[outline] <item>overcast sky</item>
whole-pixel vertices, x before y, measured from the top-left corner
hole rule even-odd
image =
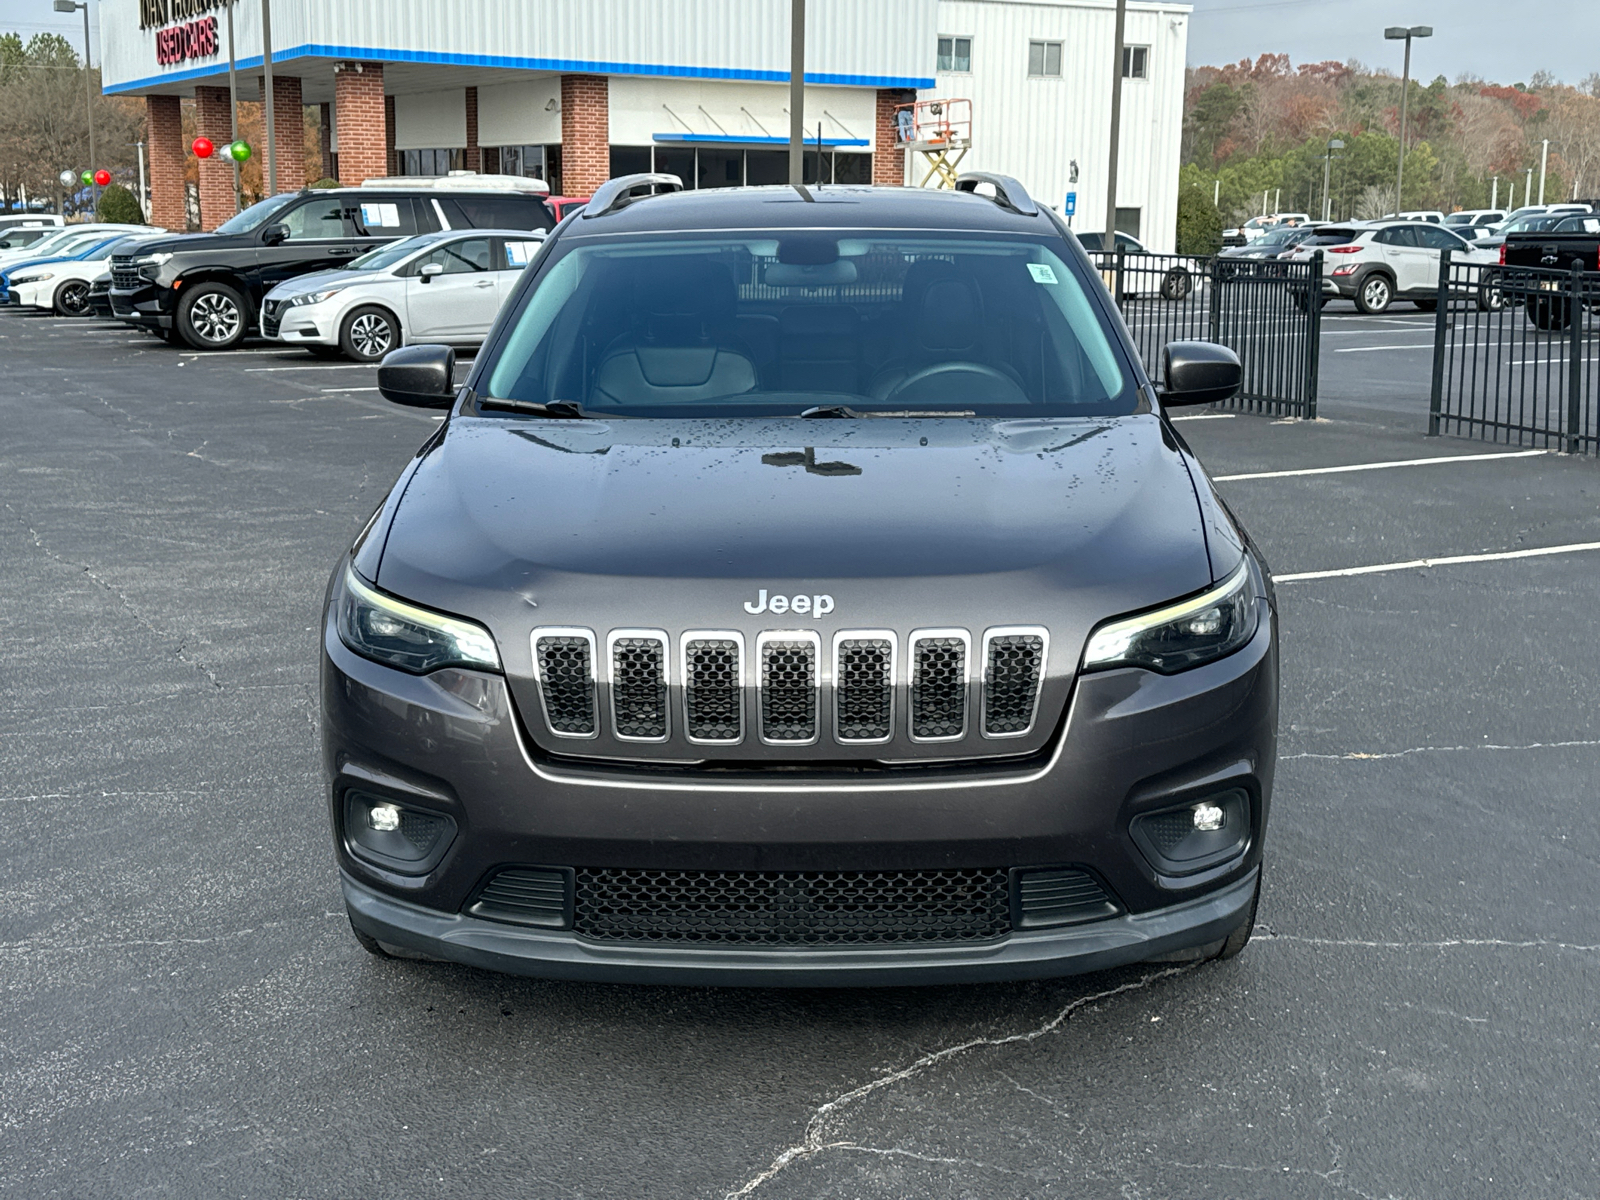
[[[1290,54],[1294,62],[1357,59],[1370,67],[1402,71],[1403,42],[1386,42],[1382,30],[1391,25],[1432,25],[1434,36],[1413,42],[1412,73],[1426,81],[1442,74],[1452,81],[1466,73],[1504,84],[1523,82],[1541,68],[1572,85],[1600,67],[1600,0],[1190,0],[1194,9],[1188,43],[1189,65],[1218,65],[1269,52]]]
[[[1389,67],[1398,75],[1402,59],[1402,43],[1386,43],[1381,32],[1388,25],[1433,25],[1434,37],[1413,44],[1413,74],[1427,81],[1442,73],[1452,81],[1465,72],[1505,84],[1524,81],[1541,68],[1573,84],[1600,67],[1600,0],[1191,0],[1194,8],[1188,55],[1190,65],[1219,65],[1268,52],[1289,52],[1294,62],[1357,59],[1371,67]],[[82,16],[55,14],[49,0],[0,0],[0,31],[14,30],[26,36],[47,29],[62,32],[78,46],[82,39]]]

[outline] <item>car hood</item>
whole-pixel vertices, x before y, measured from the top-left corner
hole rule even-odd
[[[256,230],[245,234],[227,235],[211,232],[200,232],[159,237],[139,245],[136,254],[174,253],[245,248],[258,250],[259,244]]]
[[[268,294],[268,298],[283,298],[315,292],[336,285],[341,286],[377,282],[392,282],[396,277],[386,271],[374,271],[339,269],[327,269],[296,276],[277,285]]]

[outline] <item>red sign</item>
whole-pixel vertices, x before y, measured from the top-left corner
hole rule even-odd
[[[215,17],[210,16],[156,31],[156,51],[158,64],[165,66],[191,59],[206,57],[218,53],[217,21]]]

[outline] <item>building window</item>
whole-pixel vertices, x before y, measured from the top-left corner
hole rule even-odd
[[[399,173],[408,176],[445,176],[452,170],[465,170],[465,150],[457,148],[443,148],[399,151],[396,156]]]
[[[971,39],[967,37],[939,36],[938,43],[936,71],[943,72],[971,73]]]
[[[1148,71],[1149,47],[1143,46],[1125,46],[1123,52],[1123,66],[1122,73],[1124,78],[1141,79],[1148,79]]]
[[[1029,41],[1028,75],[1035,77],[1057,77],[1061,76],[1062,43],[1058,41]]]

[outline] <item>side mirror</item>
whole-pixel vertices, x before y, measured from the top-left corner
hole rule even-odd
[[[288,225],[280,222],[267,225],[263,231],[262,240],[266,245],[275,246],[287,240],[291,232]]]
[[[443,274],[444,270],[443,265],[436,263],[427,263],[419,268],[418,274],[423,283],[430,282],[433,278]]]
[[[1236,353],[1216,343],[1197,341],[1174,341],[1163,350],[1163,387],[1158,396],[1164,407],[1221,403],[1233,397],[1242,385],[1242,367]]]
[[[385,398],[398,404],[421,408],[448,409],[453,405],[456,392],[454,373],[456,355],[453,348],[441,345],[417,345],[392,350],[380,363],[377,373],[378,389]]]

